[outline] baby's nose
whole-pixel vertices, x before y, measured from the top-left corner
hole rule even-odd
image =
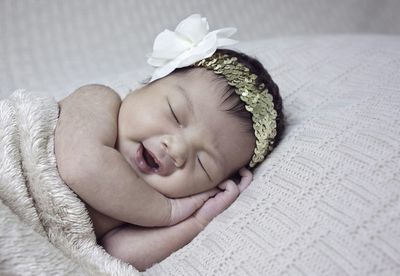
[[[162,142],[168,154],[174,162],[175,166],[179,168],[182,167],[185,163],[187,159],[188,153],[188,146],[182,136],[178,135],[166,135],[168,136],[164,136]]]

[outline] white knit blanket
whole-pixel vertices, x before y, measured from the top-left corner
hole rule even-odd
[[[225,212],[211,222],[193,242],[146,272],[150,275],[340,275],[400,275],[400,37],[372,35],[366,36],[332,36],[280,38],[243,43],[240,49],[260,59],[280,87],[287,120],[287,127],[281,143],[255,172],[253,182]]]
[[[76,273],[83,274],[98,275],[103,274],[124,275],[137,272],[134,268],[125,264],[110,256],[97,244],[92,225],[84,205],[62,180],[58,174],[54,152],[54,134],[59,112],[58,103],[51,97],[40,97],[22,90],[17,90],[9,97],[0,102],[0,245],[0,275],[47,275]]]
[[[257,41],[241,44],[242,50],[260,59],[280,87],[287,119],[287,129],[280,144],[256,171],[252,183],[228,209],[215,219],[189,244],[146,271],[147,275],[356,275],[400,275],[400,41],[400,37],[371,35],[367,36],[331,36],[284,38]],[[131,267],[108,258],[98,247],[92,247],[94,238],[88,234],[88,247],[74,253],[65,254],[51,243],[29,227],[8,209],[8,203],[0,206],[0,274],[50,275],[80,274],[103,269],[106,275],[129,274],[134,271]],[[128,72],[118,80],[108,83],[122,90],[129,86],[136,74]],[[91,249],[100,257],[91,261],[88,257]],[[8,128],[1,125],[0,132],[3,137]],[[20,218],[34,226],[30,218]],[[10,174],[8,178],[17,178],[21,176]],[[1,118],[8,114],[0,110]]]

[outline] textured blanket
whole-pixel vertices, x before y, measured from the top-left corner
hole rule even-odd
[[[32,275],[43,274],[48,275],[61,274],[83,274],[92,275],[109,274],[118,275],[133,274],[137,272],[134,268],[110,256],[97,244],[91,222],[83,202],[65,184],[58,174],[54,150],[54,134],[59,112],[58,103],[51,97],[41,97],[23,90],[17,90],[10,97],[0,101],[0,244],[0,275]]]
[[[270,70],[272,77],[280,86],[287,118],[287,130],[281,143],[255,172],[253,182],[228,209],[215,219],[189,244],[146,271],[143,275],[333,275],[400,275],[400,60],[400,37],[374,35],[360,36],[343,36],[302,37],[259,40],[242,44],[242,50],[260,59]],[[74,244],[76,255],[70,250],[65,253],[48,240],[46,233],[42,236],[11,211],[5,203],[0,205],[0,275],[69,275],[94,274],[102,268],[111,275],[135,274],[134,269],[109,257],[87,237],[87,241]],[[107,84],[119,91],[132,89],[132,82],[141,80],[139,70],[124,73],[117,81],[111,75]],[[4,149],[0,148],[1,165],[3,173],[3,155]],[[0,126],[2,141],[7,127]],[[45,73],[35,75],[47,78],[48,68]],[[0,110],[1,117],[10,114]],[[0,173],[2,186],[4,182],[4,174]],[[68,75],[68,71],[62,71],[62,76]],[[59,59],[68,59],[67,55]]]

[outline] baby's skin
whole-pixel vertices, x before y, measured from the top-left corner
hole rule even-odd
[[[110,254],[125,261],[142,270],[162,260],[192,240],[216,216],[229,207],[252,180],[252,174],[246,167],[253,153],[255,138],[243,130],[242,121],[223,110],[222,99],[223,83],[214,81],[213,73],[202,69],[195,69],[185,73],[173,74],[145,86],[130,94],[122,101],[118,94],[110,88],[102,85],[85,85],[59,102],[60,114],[55,133],[55,151],[58,169],[63,180],[79,197],[86,204],[98,242]],[[229,178],[239,171],[239,184]]]

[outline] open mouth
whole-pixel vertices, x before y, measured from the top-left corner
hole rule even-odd
[[[158,169],[159,167],[158,163],[156,161],[151,154],[147,151],[145,147],[143,147],[143,158],[149,167],[150,167],[154,169]]]
[[[135,155],[135,162],[140,171],[146,174],[154,173],[158,173],[159,171],[159,164],[157,160],[150,151],[147,150],[142,143],[141,143]]]

